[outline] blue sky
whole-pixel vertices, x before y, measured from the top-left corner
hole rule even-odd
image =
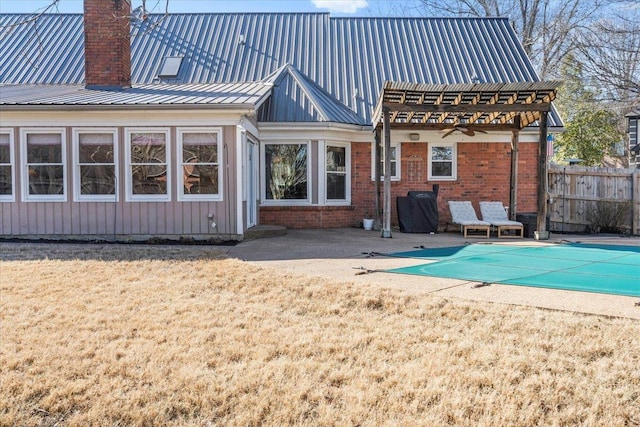
[[[338,16],[354,15],[361,16],[382,16],[392,14],[393,4],[399,5],[402,1],[394,0],[169,0],[169,13],[188,12],[329,12],[333,15]],[[51,4],[53,0],[0,0],[0,12],[5,13],[32,13],[41,11]],[[58,0],[57,8],[51,8],[53,12],[58,11],[64,13],[82,13],[83,0]],[[166,0],[146,0],[147,10],[160,13],[164,12]],[[141,4],[141,0],[131,0],[134,8]]]

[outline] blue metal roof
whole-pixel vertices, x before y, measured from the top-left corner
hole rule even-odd
[[[271,82],[274,86],[272,94],[258,112],[258,121],[263,122],[332,122],[361,125],[368,125],[350,109],[336,99],[290,64],[286,64],[266,79],[265,82]]]
[[[277,109],[268,110],[268,120],[318,121],[323,120],[354,123],[352,110],[357,117],[357,123],[370,123],[379,93],[385,81],[400,81],[437,84],[539,81],[507,19],[497,18],[331,18],[327,13],[249,13],[245,14],[190,14],[150,15],[146,21],[132,25],[132,83],[140,85],[159,83],[174,84],[201,84],[262,81],[290,63],[286,76],[273,93]],[[33,24],[11,26],[29,15],[0,15],[0,84],[82,84],[84,77],[83,44],[83,20],[81,14],[61,14],[43,15]],[[166,56],[184,56],[178,75],[170,80],[157,78],[161,64]]]
[[[157,84],[135,85],[131,88],[115,90],[93,89],[85,88],[84,85],[36,85],[28,84],[0,85],[0,105],[23,106],[101,106],[127,106],[136,107],[153,105],[158,106],[170,106],[175,105],[186,106],[193,105],[214,107],[219,106],[231,106],[253,108],[261,105],[268,96],[273,86],[271,83],[252,82],[246,83],[188,84]]]

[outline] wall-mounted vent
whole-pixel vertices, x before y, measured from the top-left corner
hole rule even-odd
[[[158,75],[159,78],[176,78],[178,74],[183,58],[182,56],[167,56],[162,63]]]

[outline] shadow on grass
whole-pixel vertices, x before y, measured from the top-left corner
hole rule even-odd
[[[15,261],[57,260],[66,261],[76,260],[111,261],[171,260],[175,261],[218,260],[226,258],[230,247],[214,245],[161,245],[139,244],[89,243],[31,242],[0,242],[0,262]]]

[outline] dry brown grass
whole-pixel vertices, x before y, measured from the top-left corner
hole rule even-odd
[[[498,426],[567,425],[631,426],[640,424],[640,322],[508,306],[447,300],[428,295],[407,297],[398,292],[297,277],[222,258],[216,250],[207,247],[83,246],[2,244],[0,268],[0,316],[2,339],[0,350],[0,424],[5,425],[103,425],[359,425],[363,426],[440,425]]]

